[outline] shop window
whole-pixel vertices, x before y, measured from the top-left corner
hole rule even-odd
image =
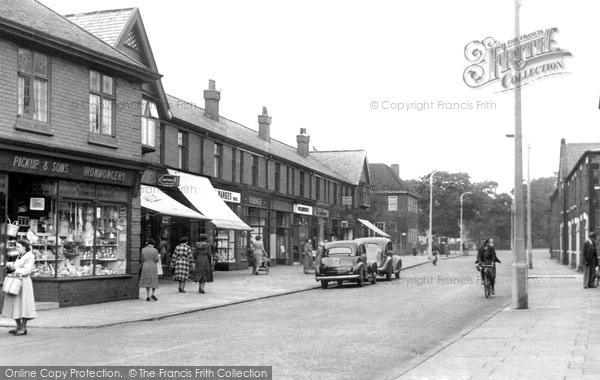
[[[48,57],[43,54],[26,49],[18,48],[18,79],[17,83],[18,105],[18,116],[27,118],[42,122],[48,122],[48,84],[49,72]]]
[[[151,148],[155,147],[155,140],[156,120],[159,116],[158,115],[156,103],[142,98],[141,106],[142,104],[141,131],[141,139],[142,145],[144,145]]]
[[[90,133],[111,136],[115,135],[114,127],[115,91],[113,78],[91,70],[90,73],[90,93],[89,97],[90,125]]]
[[[19,192],[9,193],[5,215],[18,223],[18,230],[6,241],[6,246],[12,251],[17,239],[28,239],[32,244],[32,251],[35,257],[35,271],[31,277],[65,277],[74,278],[125,274],[128,236],[128,194],[127,189],[105,185],[97,185],[68,181],[52,181],[24,175],[10,175],[10,181],[19,187]]]

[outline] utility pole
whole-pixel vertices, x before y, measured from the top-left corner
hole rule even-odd
[[[530,145],[528,141],[527,168],[527,248],[528,268],[533,270],[532,257],[532,227],[531,210],[532,206],[531,195],[530,165]]]
[[[433,177],[436,172],[437,174],[437,170],[434,170],[430,175],[429,181],[430,185],[430,194],[429,215],[429,222],[428,243],[428,254],[430,258],[432,255],[432,218],[433,196]]]
[[[515,193],[515,229],[512,272],[513,272],[512,295],[512,307],[518,309],[528,309],[528,272],[524,240],[524,218],[523,201],[522,138],[521,109],[521,89],[518,83],[515,88],[515,177],[514,181]],[[520,35],[519,22],[520,0],[515,0],[515,38],[517,39],[516,52],[520,52],[519,36]],[[517,53],[517,58],[521,58],[521,54]]]

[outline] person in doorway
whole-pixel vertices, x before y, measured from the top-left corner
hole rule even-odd
[[[584,289],[591,288],[595,288],[596,286],[594,283],[595,269],[598,264],[598,258],[596,246],[595,241],[596,241],[597,233],[595,232],[589,232],[589,238],[585,242],[583,246],[582,258],[583,270],[583,281]]]
[[[176,247],[171,260],[171,269],[173,273],[173,280],[179,282],[179,293],[185,293],[185,287],[193,261],[192,253],[190,247],[187,243],[189,241],[187,237],[182,237],[180,240],[180,244]]]
[[[141,261],[142,267],[140,275],[139,287],[146,287],[146,301],[158,300],[155,295],[155,291],[158,287],[158,275],[157,264],[160,260],[159,254],[158,250],[154,247],[156,243],[154,239],[148,238],[146,244],[146,245],[141,252]]]
[[[304,264],[303,268],[305,274],[310,274],[310,271],[313,265],[313,248],[311,243],[311,239],[308,239],[304,247]]]
[[[257,235],[254,242],[252,243],[253,261],[253,274],[258,276],[258,268],[262,265],[262,261],[263,255],[267,256],[262,240],[260,235]]]
[[[213,270],[212,263],[213,249],[208,240],[208,236],[205,234],[199,234],[199,242],[196,243],[194,252],[195,266],[190,279],[195,282],[199,282],[199,293],[205,294],[205,286],[206,282],[213,282]]]
[[[4,301],[2,311],[2,317],[13,319],[16,321],[16,328],[8,331],[10,333],[18,336],[23,335],[27,335],[27,321],[36,317],[36,312],[34,294],[32,282],[30,276],[35,266],[35,257],[32,252],[30,243],[26,240],[18,240],[16,244],[18,254],[16,261],[7,263],[7,271],[22,279],[21,288],[18,295],[4,294]]]
[[[319,268],[324,252],[324,247],[327,241],[327,240],[324,242],[319,242],[317,250],[317,252],[314,264],[315,272],[317,274],[318,274]]]
[[[168,265],[170,264],[169,249],[169,242],[166,238],[162,238],[159,244],[159,254],[161,259],[161,263]]]

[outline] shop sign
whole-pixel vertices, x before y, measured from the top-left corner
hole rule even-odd
[[[313,215],[313,208],[314,207],[305,205],[299,204],[294,204],[294,213],[306,215]]]
[[[132,170],[126,170],[108,166],[103,166],[93,165],[65,159],[56,159],[51,157],[39,155],[15,154],[0,154],[0,166],[7,170],[16,172],[57,177],[67,178],[109,183],[132,186],[137,174]]]
[[[226,202],[239,203],[241,203],[241,194],[237,192],[234,192],[215,188],[215,190],[220,197]]]
[[[351,206],[353,204],[352,201],[352,196],[342,196],[342,205],[345,206]]]
[[[318,207],[314,207],[314,216],[329,218],[329,210],[322,208]]]
[[[269,208],[270,206],[270,202],[268,198],[260,196],[247,194],[244,198],[244,204],[250,206],[250,207]]]
[[[32,210],[39,210],[43,211],[45,208],[45,198],[41,198],[34,197],[30,198],[30,204],[29,209]]]
[[[157,184],[162,187],[174,187],[179,186],[179,176],[177,175],[163,174],[159,176]]]

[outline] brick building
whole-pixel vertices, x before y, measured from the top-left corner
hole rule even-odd
[[[565,139],[561,139],[559,171],[557,187],[550,198],[552,224],[551,245],[550,249],[552,257],[562,263],[578,270],[582,269],[581,250],[590,231],[600,232],[598,222],[600,218],[600,143],[566,143]]]
[[[14,259],[15,239],[28,237],[33,243],[37,271],[34,276],[35,300],[58,302],[61,307],[138,297],[137,276],[140,246],[140,180],[146,166],[142,156],[140,108],[146,87],[158,84],[161,77],[155,69],[106,44],[34,0],[4,0],[0,5],[0,184],[0,217],[3,222],[9,218],[12,226],[3,223],[0,229],[0,266]]]
[[[419,196],[408,190],[399,176],[399,165],[395,164],[391,166],[379,163],[369,164],[371,176],[372,191],[371,198],[371,207],[367,217],[374,222],[377,227],[386,232],[397,246],[401,253],[411,252],[413,244],[418,245],[418,202]]]

